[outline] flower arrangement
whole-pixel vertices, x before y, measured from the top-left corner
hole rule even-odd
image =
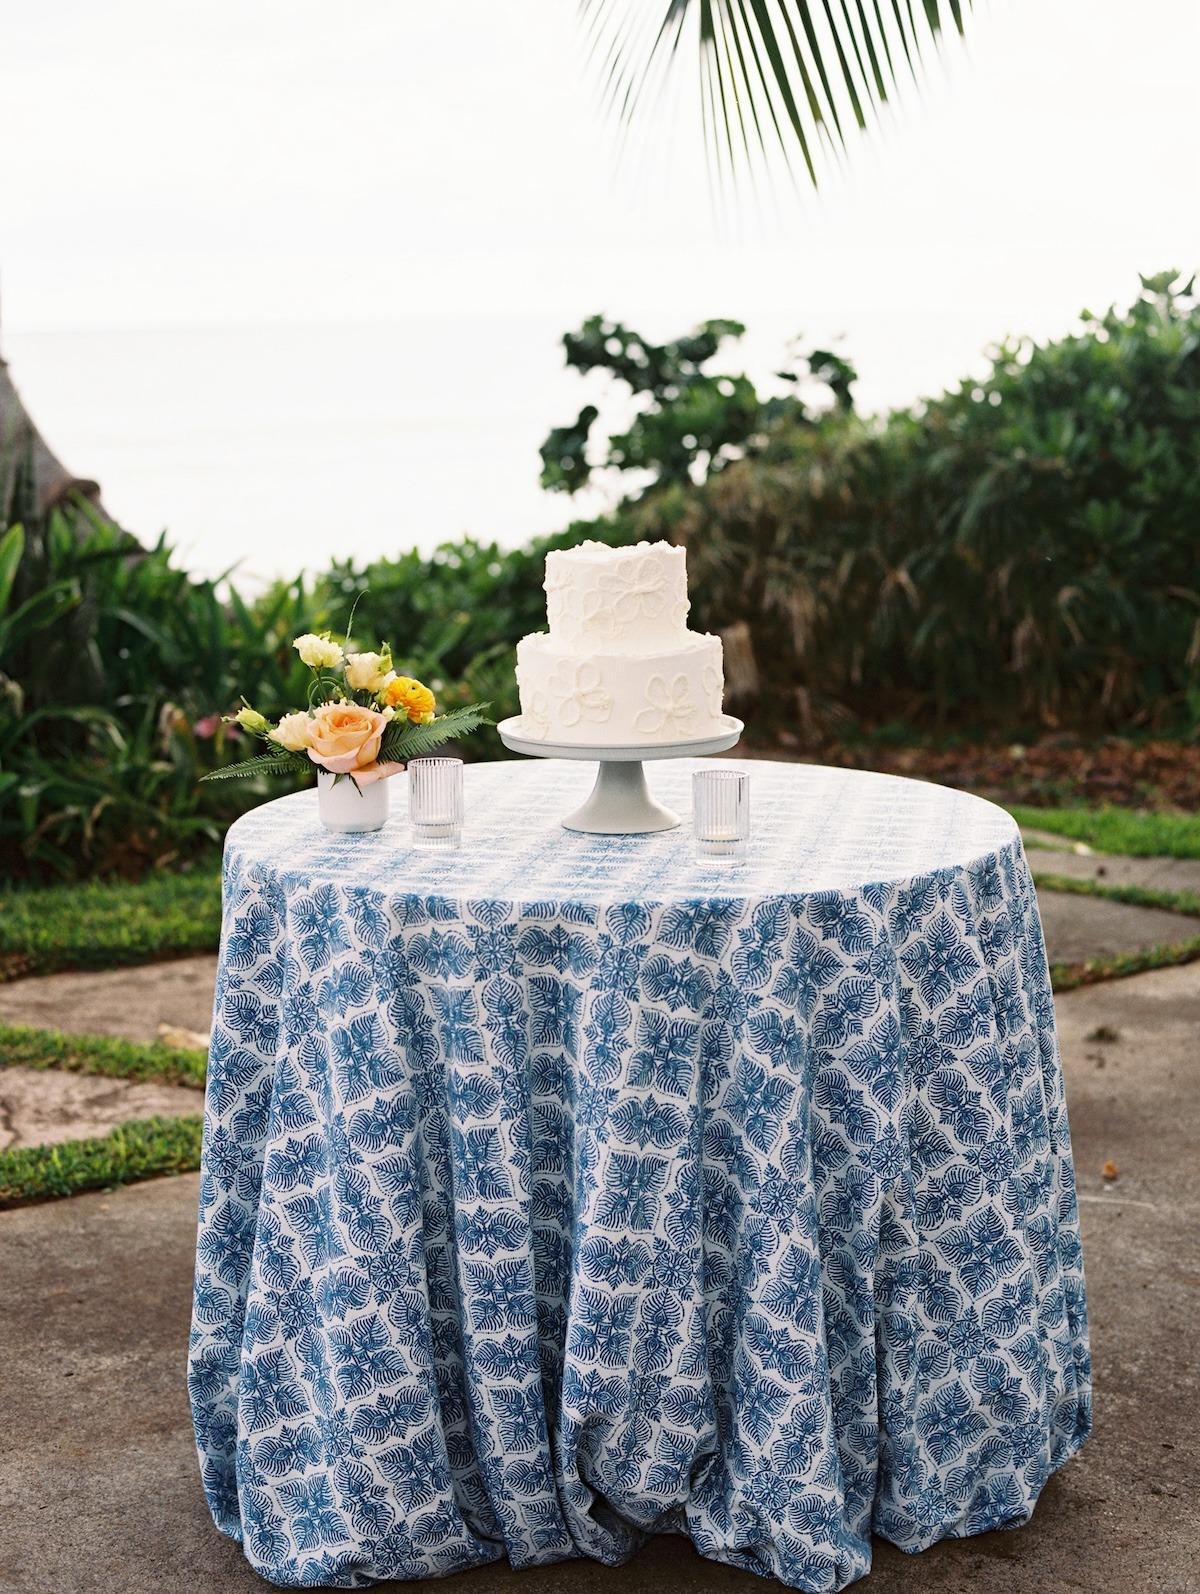
[[[235,714],[226,717],[271,746],[267,752],[204,776],[207,781],[254,775],[296,773],[315,767],[334,775],[334,784],[350,778],[360,790],[401,771],[406,759],[425,754],[451,738],[462,737],[487,722],[487,704],[467,706],[438,716],[433,692],[418,680],[395,672],[387,645],[378,652],[347,652],[326,633],[301,635],[293,643],[303,663],[313,671],[306,710],[286,713],[274,724],[245,701]]]

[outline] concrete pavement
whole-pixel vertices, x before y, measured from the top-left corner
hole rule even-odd
[[[1079,1179],[1097,1385],[1096,1432],[1079,1457],[1049,1483],[1033,1522],[1024,1529],[940,1545],[914,1559],[881,1544],[863,1594],[1194,1594],[1200,1587],[1200,1447],[1195,1434],[1200,1375],[1200,1166],[1200,964],[1075,991],[1057,1000]],[[211,1525],[200,1493],[183,1383],[197,1180],[189,1176],[0,1215],[0,1594],[245,1594],[266,1587]],[[775,1585],[698,1558],[685,1540],[665,1537],[619,1571],[579,1562],[519,1574],[495,1566],[433,1584],[406,1585],[430,1594],[745,1594]],[[1114,1184],[1101,1175],[1109,1159],[1121,1170]]]
[[[1154,908],[1147,908],[1077,893],[1055,892],[1039,887],[1037,899],[1050,963],[1074,964],[1162,946],[1177,945],[1200,937],[1200,919]]]
[[[1078,854],[1071,850],[1046,850],[1030,847],[1026,853],[1033,874],[1055,874],[1111,886],[1139,886],[1158,890],[1200,893],[1200,859],[1181,859],[1169,857],[1138,858],[1092,853]]]
[[[210,1029],[217,959],[207,955],[107,971],[36,976],[0,985],[0,1025],[24,1024],[70,1032],[110,1035],[140,1042],[156,1041],[160,1022],[205,1034]]]
[[[206,956],[106,972],[35,977],[0,986],[0,1024],[23,1024],[140,1040],[155,1040],[161,1023],[207,1033],[211,1017],[216,958]],[[197,1094],[184,1089],[19,1069],[5,1070],[0,1052],[0,1147],[55,1142],[102,1134],[115,1125],[135,1117],[189,1114],[201,1108]],[[1085,896],[1041,890],[1038,897],[1051,962],[1074,963],[1186,941],[1200,935],[1200,919]],[[1078,873],[1097,865],[1097,858],[1055,853],[1053,868]],[[1177,861],[1109,859],[1106,866],[1172,863]]]

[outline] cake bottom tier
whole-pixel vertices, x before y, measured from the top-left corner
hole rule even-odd
[[[702,739],[722,731],[722,646],[719,637],[695,634],[684,647],[645,656],[582,653],[555,646],[547,632],[528,635],[517,646],[517,675],[524,733],[532,739],[585,746],[648,746]]]

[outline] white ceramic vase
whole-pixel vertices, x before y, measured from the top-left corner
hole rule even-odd
[[[360,788],[352,776],[336,780],[331,772],[318,772],[318,809],[321,822],[334,832],[353,833],[377,831],[386,823],[389,812],[389,779],[381,779]]]

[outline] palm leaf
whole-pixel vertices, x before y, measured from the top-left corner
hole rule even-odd
[[[865,128],[869,115],[887,102],[897,88],[896,60],[915,76],[922,38],[936,44],[947,25],[963,33],[963,0],[924,0],[916,7],[893,0],[809,0],[661,0],[649,7],[641,0],[580,0],[590,45],[610,110],[624,123],[632,119],[652,81],[666,82],[689,40],[697,50],[699,96],[705,142],[721,170],[753,165],[776,147],[787,161],[797,149],[814,184],[817,179],[814,148],[845,146],[844,120]]]
[[[297,774],[313,770],[315,766],[305,755],[286,752],[261,754],[212,772],[202,777],[205,782],[247,777],[260,774],[274,775]]]
[[[426,754],[448,741],[468,734],[483,725],[492,723],[486,716],[490,704],[486,703],[455,709],[424,725],[394,719],[384,735],[379,756],[381,761],[403,761]]]

